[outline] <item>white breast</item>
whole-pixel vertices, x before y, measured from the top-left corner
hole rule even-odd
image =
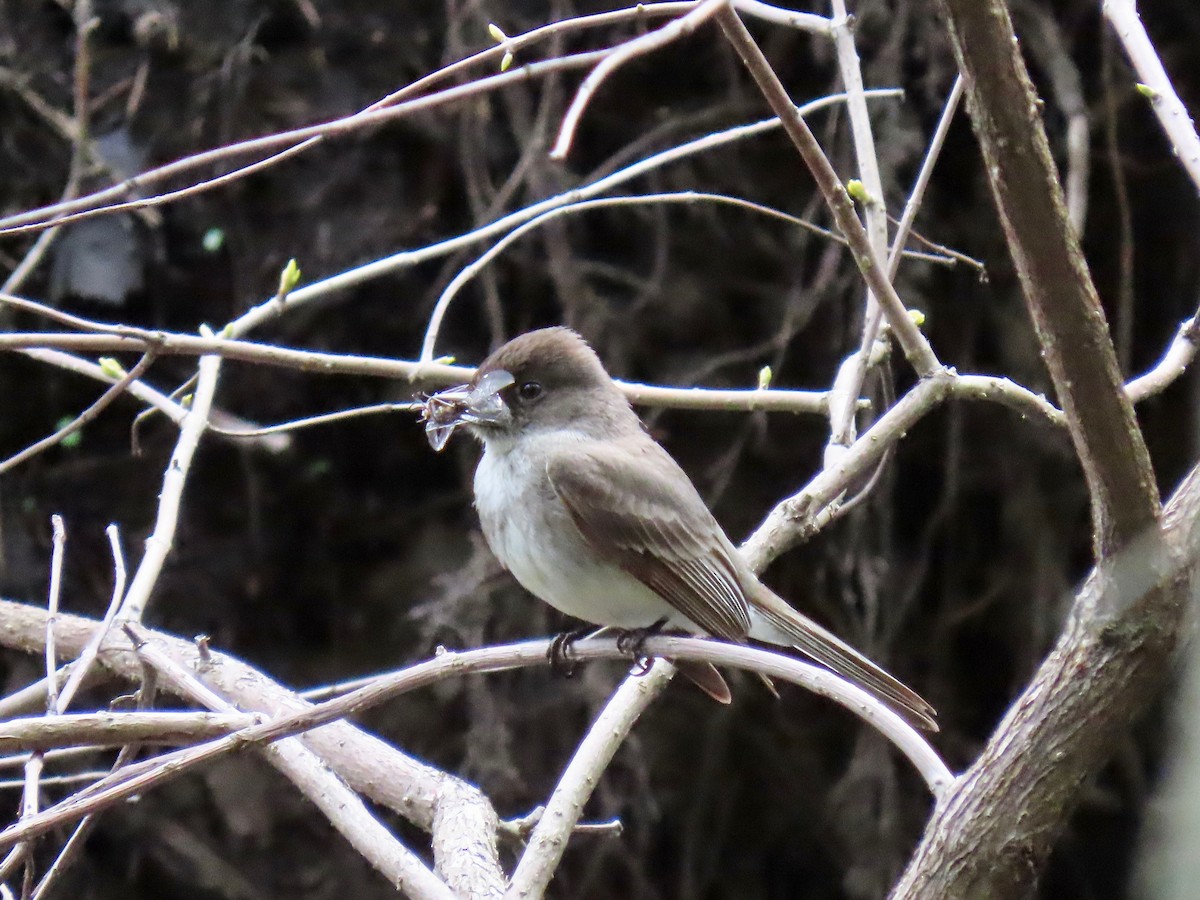
[[[537,437],[527,434],[519,453],[487,447],[474,476],[475,501],[486,540],[498,559],[528,591],[566,614],[595,624],[629,628],[648,627],[665,616],[672,626],[696,630],[655,593],[621,569],[600,559],[586,542],[550,484],[545,465],[547,455],[536,446]],[[567,439],[560,431],[550,439],[557,442]]]

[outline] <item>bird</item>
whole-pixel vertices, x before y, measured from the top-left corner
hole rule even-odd
[[[500,562],[526,590],[563,613],[592,624],[644,635],[662,627],[743,644],[749,640],[793,649],[876,696],[917,727],[936,732],[936,712],[927,701],[827,629],[795,610],[753,574],[679,464],[650,434],[591,346],[576,331],[560,326],[525,332],[497,348],[477,369],[471,382],[428,396],[423,411],[427,437],[437,452],[463,427],[484,446],[473,479],[474,502],[487,544]],[[680,669],[719,702],[730,703],[729,689],[715,667],[692,662]]]

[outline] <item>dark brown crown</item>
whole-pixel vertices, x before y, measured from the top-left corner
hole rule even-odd
[[[529,380],[535,380],[549,387],[580,387],[611,384],[611,379],[593,349],[573,330],[560,326],[536,330],[519,336],[500,347],[481,364],[475,376],[476,380],[487,372],[502,369],[512,374],[518,383]]]

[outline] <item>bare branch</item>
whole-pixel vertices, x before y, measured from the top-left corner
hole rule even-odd
[[[954,375],[944,371],[921,381],[880,418],[830,467],[823,470],[801,491],[776,506],[763,523],[739,548],[753,570],[760,571],[779,555],[797,544],[824,524],[819,516],[833,513],[825,508],[858,479],[865,476],[890,448],[929,411],[949,396],[953,389]]]
[[[1115,741],[1158,688],[1178,635],[1178,618],[1189,597],[1187,585],[1200,555],[1200,466],[1187,475],[1164,510],[1164,529],[1152,529],[1095,568],[1075,596],[1067,628],[1022,695],[1014,702],[979,757],[936,808],[918,850],[891,896],[895,898],[996,897],[1027,896],[1069,810],[1076,803],[1081,784],[1110,757]]]
[[[856,354],[842,369],[830,392],[831,445],[846,446],[854,439],[856,406],[871,360],[871,351],[879,332],[882,311],[873,293],[869,293],[860,346]],[[888,257],[887,279],[894,282],[904,253],[904,249],[933,171],[964,90],[962,78],[958,76],[952,87],[900,219]]]
[[[114,774],[90,789],[0,833],[1,848],[161,784],[222,755],[262,742],[271,742],[309,730],[306,741],[328,736],[330,723],[395,696],[470,672],[487,673],[534,665],[547,665],[548,639],[498,647],[442,653],[432,659],[378,679],[375,683],[315,706],[292,706],[293,711],[210,743],[164,755]],[[698,638],[653,637],[645,641],[646,654],[745,668],[801,685],[838,702],[877,729],[911,760],[936,795],[942,791],[952,778],[928,743],[911,725],[876,698],[825,669],[774,652]],[[44,637],[44,613],[33,607],[0,601],[0,614],[9,625],[0,640],[17,647],[36,646]],[[613,639],[579,641],[573,648],[578,659],[625,658]],[[59,638],[80,638],[95,625],[77,617],[63,616],[57,630]],[[346,754],[344,731],[333,743],[324,743],[320,754],[338,771]],[[205,670],[209,679],[231,686],[214,653]],[[111,658],[129,655],[127,643],[114,640]],[[153,639],[166,641],[173,652],[188,644],[157,634]],[[244,674],[232,687],[245,691],[250,680]],[[413,811],[417,797],[405,795],[409,802],[401,811]],[[42,627],[24,632],[21,623],[35,623]],[[439,784],[448,776],[438,772]],[[106,665],[120,662],[106,657]],[[125,661],[131,673],[137,668]]]
[[[688,157],[755,136],[768,133],[783,125],[777,118],[772,118],[706,135],[652,155],[596,180],[523,207],[471,231],[424,247],[402,251],[294,290],[288,297],[289,309],[409,267],[451,254],[480,241],[501,235],[524,222],[554,208],[598,196],[636,178]],[[278,314],[277,304],[269,300],[249,310],[226,328],[229,336],[240,337]],[[839,94],[815,99],[798,108],[806,116],[844,101],[845,95]],[[865,91],[869,99],[902,97],[902,92],[894,89]]]
[[[654,661],[649,672],[626,678],[605,706],[574,753],[532,831],[513,875],[506,896],[512,898],[542,897],[565,851],[567,843],[600,777],[642,714],[667,687],[674,673],[674,666],[662,659]]]
[[[1125,387],[1125,392],[1132,402],[1136,403],[1158,394],[1180,377],[1195,358],[1200,337],[1200,330],[1197,326],[1197,317],[1192,317],[1181,325],[1163,357],[1151,370],[1132,380]]]
[[[59,333],[0,333],[0,349],[32,347],[64,347],[90,353],[153,352],[161,355],[212,356],[312,372],[365,375],[402,380],[413,386],[449,385],[468,381],[474,370],[466,367],[300,350],[244,341],[160,332],[147,332],[146,338],[114,335]],[[671,408],[723,411],[754,410],[824,414],[825,393],[791,390],[671,388],[618,381],[633,403]]]
[[[529,232],[561,216],[603,208],[652,204],[698,204],[706,202],[748,210],[816,232],[840,243],[845,243],[845,239],[806,221],[775,208],[729,195],[694,191],[675,192],[598,198],[565,204],[546,211],[515,228],[475,260],[460,270],[443,291],[434,307],[423,339],[420,362],[433,362],[435,346],[448,307],[461,289],[478,275],[480,271],[513,243]]]
[[[356,795],[309,749],[297,739],[288,739],[258,748],[266,760],[295,784],[306,797],[318,807],[334,827],[372,866],[406,894],[418,900],[453,900],[455,894],[411,851],[397,840]],[[135,642],[136,651],[179,693],[217,713],[237,714],[236,707],[216,693],[159,647],[142,642]],[[490,892],[478,885],[461,885],[470,889],[470,896],[488,896]]]
[[[0,219],[0,236],[28,232],[126,210],[150,208],[207,190],[249,173],[259,166],[250,166],[182,189],[103,206],[97,205],[141,193],[148,187],[188,171],[253,153],[266,152],[315,137],[331,137],[352,133],[474,96],[514,83],[561,71],[588,66],[605,57],[611,51],[593,51],[528,64],[510,72],[490,76],[462,85],[380,109],[372,109],[329,121],[232,144],[196,154],[132,177],[118,185],[74,200],[6,217]]]
[[[977,761],[936,810],[921,845],[893,896],[922,897],[1019,895],[1029,891],[1085,781],[1107,758],[1113,741],[1162,685],[1181,626],[1184,595],[1182,576],[1195,558],[1194,527],[1200,502],[1200,474],[1195,469],[1175,495],[1160,530],[1157,492],[1144,443],[1123,388],[1101,309],[1067,216],[1031,85],[1004,4],[995,0],[941,0],[959,64],[968,80],[974,126],[1023,290],[1083,468],[1092,500],[1096,569],[1075,599],[1066,629],[1028,688],[1016,700]]]
[[[169,745],[188,745],[225,735],[259,721],[260,717],[236,711],[220,713],[164,711],[144,712],[124,711],[71,714],[11,719],[0,723],[0,752],[11,753],[27,750],[40,751],[85,745],[92,748],[135,743],[149,743]]]
[[[145,551],[118,613],[121,618],[131,621],[140,621],[172,545],[188,471],[201,436],[204,432],[216,387],[221,360],[218,356],[203,356],[199,363],[199,376],[191,407],[181,424],[175,449],[167,465],[163,480],[154,530],[145,542]]]
[[[855,212],[853,203],[797,107],[793,105],[785,89],[764,55],[736,13],[728,6],[721,6],[716,15],[726,36],[737,51],[808,166],[840,230],[846,238],[863,278],[877,297],[906,357],[921,377],[930,377],[942,368],[927,340],[910,317],[887,277],[884,262],[873,250],[869,239]]]
[[[1140,19],[1135,0],[1104,0],[1102,7],[1105,16],[1113,27],[1149,95],[1152,106],[1173,148],[1196,188],[1200,192],[1200,139],[1191,118],[1176,92]]]
[[[435,855],[447,844],[461,849],[466,834],[474,841],[494,844],[498,818],[484,796],[470,785],[406,755],[346,722],[334,722],[305,734],[302,740],[355,790],[406,817],[417,826],[434,832]],[[154,633],[152,639],[163,644],[170,655],[190,668],[203,669],[206,683],[235,701],[242,709],[278,715],[312,709],[295,695],[243,663],[212,650],[204,658],[193,642]],[[27,652],[43,652],[45,612],[29,605],[0,601],[0,619],[6,624],[0,643]],[[136,682],[141,676],[141,664],[124,636],[113,632],[104,642],[99,659],[107,670],[120,678]],[[79,655],[93,635],[98,624],[82,617],[62,615],[55,633],[63,655]],[[190,749],[127,767],[126,773],[110,776],[119,779],[145,773],[157,766],[195,753]],[[444,822],[456,829],[455,835],[443,841],[438,825]],[[495,855],[495,849],[479,851],[477,846],[471,850],[474,859]]]
[[[58,444],[93,421],[148,369],[154,359],[154,351],[147,351],[133,368],[126,372],[95,401],[75,417],[53,433],[0,462],[0,474],[13,468],[21,463]]]
[[[1040,117],[1035,93],[1014,39],[1006,6],[994,0],[981,4],[941,0],[951,19],[957,59],[966,75],[972,99],[973,124],[982,146],[990,183],[1021,284],[1058,397],[1066,416],[1091,494],[1096,555],[1100,558],[1152,525],[1160,506],[1148,454],[1123,386],[1100,301],[1088,273],[1076,235],[1069,226],[1063,196]],[[1009,172],[1022,172],[1022,178],[1003,177]]]
[[[618,68],[636,57],[660,48],[689,34],[714,15],[719,7],[729,0],[705,0],[689,13],[656,30],[624,43],[606,56],[588,76],[578,90],[564,117],[557,139],[549,154],[552,160],[562,160],[568,155],[577,125],[585,109],[598,87]]]
[[[94,633],[74,664],[59,696],[57,707],[59,713],[65,713],[78,689],[86,678],[95,662],[101,645],[105,639],[119,610],[124,595],[127,575],[124,554],[121,547],[119,531],[116,525],[109,525],[106,530],[113,559],[114,581],[110,602],[100,626]],[[46,678],[48,686],[54,683],[54,676]]]

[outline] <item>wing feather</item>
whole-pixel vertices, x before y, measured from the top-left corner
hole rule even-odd
[[[747,601],[733,556],[733,548],[684,473],[660,446],[638,442],[634,448],[608,445],[603,453],[594,449],[574,447],[552,457],[546,468],[551,484],[585,539],[602,555],[615,560],[620,567],[646,585],[690,621],[711,635],[733,641],[745,639],[751,625]]]

